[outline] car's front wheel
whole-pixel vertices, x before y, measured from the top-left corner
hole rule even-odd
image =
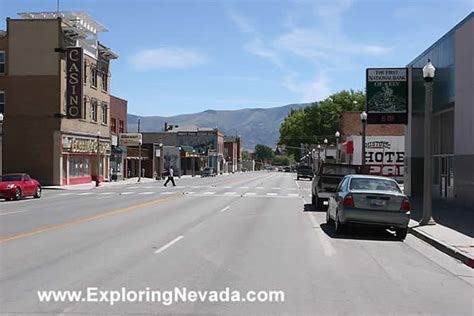
[[[402,241],[405,239],[408,233],[408,228],[397,228],[395,231],[397,239],[398,239]]]
[[[40,186],[37,186],[35,191],[34,198],[40,198],[42,194],[42,190]]]
[[[20,200],[22,197],[22,193],[20,188],[16,188],[15,192],[15,196],[14,199],[16,200]]]

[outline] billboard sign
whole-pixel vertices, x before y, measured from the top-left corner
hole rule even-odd
[[[406,68],[368,68],[366,71],[366,84],[368,124],[407,124],[408,114],[408,77]]]
[[[120,146],[137,146],[141,144],[142,144],[142,134],[140,133],[120,133],[119,136]]]
[[[80,119],[82,116],[83,92],[83,49],[80,47],[69,47],[66,51],[67,55],[66,60],[66,113],[67,118],[74,119]]]

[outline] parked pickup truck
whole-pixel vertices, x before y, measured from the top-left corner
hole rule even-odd
[[[312,204],[316,206],[318,211],[323,209],[328,203],[330,196],[335,192],[338,185],[344,176],[351,174],[357,174],[361,173],[361,166],[357,165],[353,165],[330,163],[324,163],[320,165],[318,170],[312,183]]]

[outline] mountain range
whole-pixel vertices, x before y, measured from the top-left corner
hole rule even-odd
[[[180,127],[206,127],[217,128],[227,136],[233,136],[238,135],[242,136],[244,149],[249,150],[253,150],[256,144],[263,144],[274,148],[279,139],[279,128],[285,117],[290,113],[291,109],[299,109],[310,105],[308,104],[292,104],[283,106],[270,108],[249,108],[237,110],[207,110],[202,112],[191,114],[185,114],[165,117],[159,116],[140,116],[132,114],[128,114],[128,132],[136,132],[138,117],[141,121],[140,132],[156,132],[163,131],[165,122],[171,125],[177,125]]]

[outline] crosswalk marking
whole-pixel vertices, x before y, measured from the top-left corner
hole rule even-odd
[[[298,194],[294,193],[289,193],[288,196],[300,196]]]
[[[258,193],[252,192],[249,192],[245,193],[245,195],[255,195]]]
[[[272,190],[278,190],[281,188],[279,187],[272,187]]]
[[[122,192],[121,195],[128,195],[133,194],[136,192],[132,192],[128,191],[130,192]]]
[[[103,192],[98,194],[102,195],[108,195],[115,194],[115,192]]]
[[[275,193],[268,193],[265,195],[272,196],[276,196],[279,194]]]
[[[154,192],[141,192],[138,194],[143,195],[147,195],[154,194]]]
[[[91,192],[86,192],[82,193],[78,193],[77,195],[83,196],[84,195],[90,195],[94,193]]]
[[[211,195],[216,194],[216,192],[204,192],[205,195]]]
[[[160,194],[165,195],[171,195],[177,193],[175,192],[163,192]]]
[[[256,189],[264,189],[264,187],[258,186],[260,187],[256,187]]]
[[[234,195],[238,193],[234,192],[226,192],[223,194],[228,195]]]
[[[241,189],[246,189],[250,188],[246,186],[242,186],[242,187],[239,188]]]

